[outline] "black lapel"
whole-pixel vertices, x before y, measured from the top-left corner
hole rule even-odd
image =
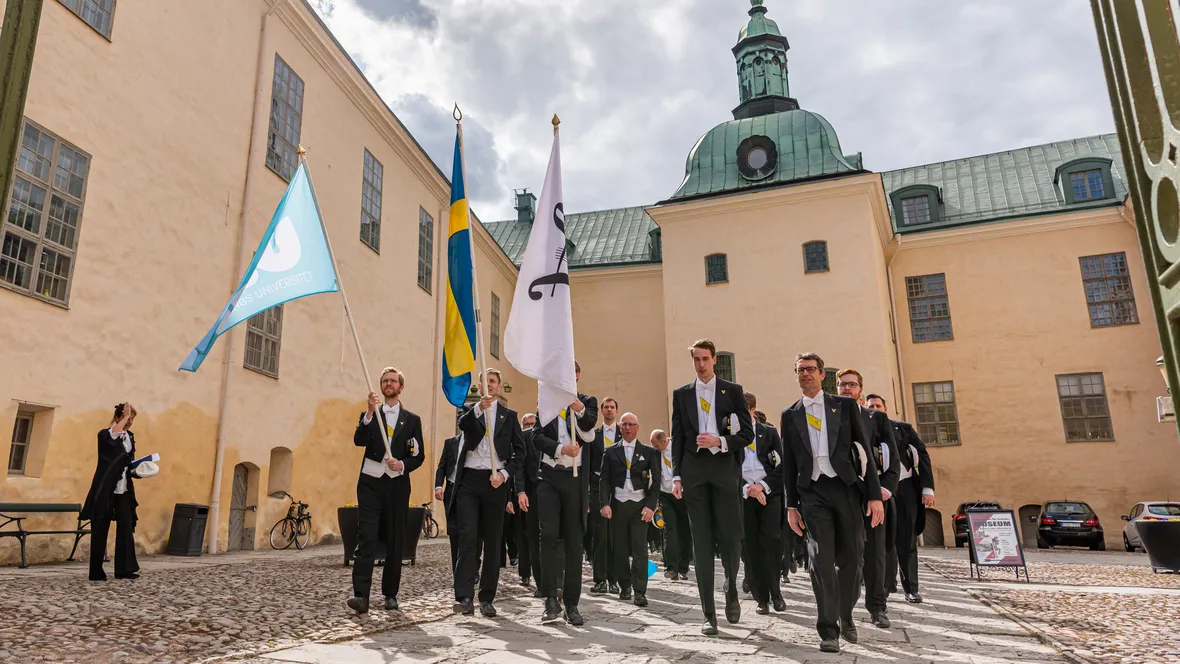
[[[687,386],[683,391],[685,395],[683,401],[687,401],[688,418],[692,428],[691,438],[694,439],[700,432],[700,424],[698,414],[698,406],[695,388],[695,381]]]
[[[830,460],[835,458],[835,451],[837,446],[839,430],[841,422],[840,403],[834,399],[831,395],[825,393],[824,401],[826,410],[825,414],[825,418],[827,422],[827,439],[829,456]],[[855,416],[861,416],[857,412]]]
[[[806,409],[800,400],[792,409],[792,417],[801,438],[801,442],[809,458],[813,455],[811,453],[810,438],[808,428],[809,427]]]
[[[390,439],[392,444],[393,440],[399,439],[403,439],[406,430],[407,414],[406,410],[403,406],[399,408],[399,414],[394,433],[394,439]]]

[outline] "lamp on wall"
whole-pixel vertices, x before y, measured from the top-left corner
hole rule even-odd
[[[1168,389],[1168,394],[1170,394],[1170,388],[1168,376],[1163,356],[1161,356],[1156,360],[1156,365],[1160,372],[1164,380],[1167,391]]]
[[[1156,360],[1156,365],[1160,371],[1165,383],[1167,395],[1157,397],[1157,420],[1162,423],[1175,420],[1175,413],[1173,407],[1172,399],[1170,395],[1170,386],[1166,367],[1163,356]]]

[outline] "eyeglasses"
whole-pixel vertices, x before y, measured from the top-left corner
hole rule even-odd
[[[838,383],[839,388],[840,387],[850,388],[854,387],[858,387],[861,385],[857,382],[852,382],[842,381]]]
[[[813,366],[808,366],[804,367],[799,367],[795,370],[797,374],[816,374],[820,373],[820,368]]]
[[[619,426],[622,427],[637,427],[638,425],[639,424],[631,423],[620,423]]]

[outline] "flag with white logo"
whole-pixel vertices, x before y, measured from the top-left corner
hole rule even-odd
[[[559,138],[555,119],[555,130],[550,159],[539,203],[539,211],[534,221],[518,276],[515,294],[504,334],[504,347],[507,359],[520,373],[538,380],[538,419],[546,424],[577,399],[567,247],[561,178]]]
[[[311,187],[305,164],[301,163],[282,198],[242,280],[212,327],[185,359],[179,370],[193,372],[199,368],[219,336],[248,318],[280,304],[309,295],[338,291],[338,279],[325,234],[318,205]]]

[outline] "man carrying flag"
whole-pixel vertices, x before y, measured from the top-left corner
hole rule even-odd
[[[564,538],[565,586],[563,594],[566,621],[573,625],[584,624],[578,606],[581,583],[581,549],[584,519],[588,508],[590,464],[583,464],[580,442],[593,442],[592,430],[597,420],[597,402],[591,397],[579,398],[575,365],[563,203],[560,172],[559,121],[555,115],[553,146],[540,199],[538,216],[532,228],[518,277],[515,295],[505,331],[506,358],[523,374],[538,380],[538,421],[542,426],[533,439],[541,458],[541,472],[537,493],[542,546],[545,556],[541,589],[547,601],[541,622],[554,622],[562,617],[556,589],[557,541]],[[526,500],[521,509],[529,508]]]

